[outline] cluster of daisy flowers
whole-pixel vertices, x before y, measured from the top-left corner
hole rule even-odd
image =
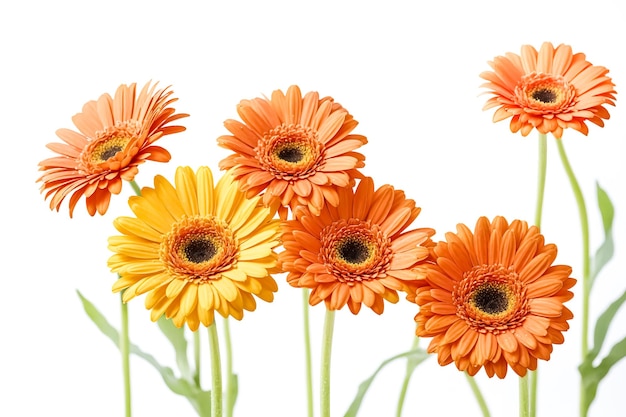
[[[271,302],[278,287],[275,276],[284,272],[289,285],[310,290],[309,304],[324,303],[327,310],[349,309],[355,315],[364,306],[381,315],[386,303],[398,303],[401,294],[420,308],[415,318],[417,336],[432,337],[428,351],[436,354],[441,365],[452,364],[473,376],[483,367],[487,375],[504,378],[509,368],[521,376],[537,368],[537,360],[549,360],[554,344],[561,344],[573,313],[563,304],[571,299],[575,280],[570,266],[555,265],[557,246],[545,242],[539,228],[520,220],[480,217],[473,228],[460,224],[441,241],[434,241],[435,229],[428,227],[412,227],[421,210],[403,191],[386,184],[378,187],[358,170],[365,166],[365,156],[358,150],[368,142],[365,136],[353,133],[358,123],[352,115],[332,98],[290,86],[285,93],[276,89],[269,98],[244,99],[236,106],[240,120],[227,120],[224,124],[229,133],[217,138],[218,145],[233,152],[218,164],[224,175],[215,181],[210,167],[179,167],[172,182],[159,175],[128,202],[134,216],[119,216],[113,223],[120,234],[109,238],[111,271],[120,275],[112,290],[123,293],[124,303],[143,294],[153,322],[164,316],[180,327],[186,325],[193,331],[213,325],[215,313],[240,320],[246,311],[255,310],[257,300]],[[107,94],[87,103],[72,120],[78,130],[61,129],[56,133],[63,142],[47,145],[58,155],[40,162],[42,191],[57,211],[68,197],[70,217],[83,196],[89,215],[106,214],[111,195],[120,194],[123,180],[132,181],[144,161],[168,162],[170,153],[154,143],[165,136],[184,131],[185,127],[171,124],[188,116],[170,107],[176,100],[171,89],[148,84],[138,93],[134,84],[120,86],[113,97]],[[509,53],[490,62],[494,71],[481,74],[492,96],[484,108],[497,107],[493,121],[511,118],[510,129],[525,136],[533,129],[559,137],[567,127],[587,134],[587,120],[601,126],[609,116],[603,105],[613,103],[615,91],[605,68],[590,65],[583,54],[573,54],[569,46],[545,44],[538,50],[524,45],[521,55]]]

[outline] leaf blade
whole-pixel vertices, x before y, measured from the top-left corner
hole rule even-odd
[[[192,381],[185,378],[180,378],[176,377],[172,369],[162,365],[151,355],[141,350],[137,345],[130,343],[130,352],[140,357],[149,363],[158,371],[168,388],[173,392],[179,395],[186,397],[201,417],[211,417],[211,412],[210,401],[212,392],[203,390]],[[77,293],[81,301],[84,310],[96,327],[119,348],[119,331],[111,325],[101,312],[85,297],[77,289]]]
[[[587,393],[584,404],[581,405],[584,411],[584,415],[586,415],[589,408],[596,396],[599,384],[608,373],[612,367],[626,356],[626,337],[615,344],[607,355],[596,368],[593,365],[586,362],[579,367],[580,371],[583,376],[583,386]]]
[[[601,349],[609,329],[611,323],[621,307],[626,301],[626,290],[624,293],[608,306],[602,314],[597,319],[594,331],[594,345],[585,358],[585,362],[593,363]]]
[[[383,361],[371,376],[359,385],[355,398],[349,407],[344,417],[356,417],[366,393],[375,378],[382,369],[388,364],[398,359],[406,357],[409,361],[410,365],[406,366],[411,366],[413,370],[429,356],[424,349],[418,347],[394,356]]]
[[[157,322],[159,328],[171,344],[175,352],[176,362],[182,377],[188,380],[193,380],[192,372],[191,371],[187,354],[188,344],[185,335],[185,329],[176,327],[171,320],[167,319],[163,314]]]
[[[589,282],[589,291],[591,291],[596,279],[600,272],[612,258],[614,254],[613,225],[615,210],[613,204],[605,190],[601,188],[597,182],[596,184],[597,200],[601,215],[605,237],[604,240],[598,248],[595,254],[591,260],[591,270]]]

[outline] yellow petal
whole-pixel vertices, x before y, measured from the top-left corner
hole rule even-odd
[[[175,174],[175,184],[178,197],[184,209],[186,214],[190,216],[198,214],[198,200],[196,184],[196,177],[190,167],[178,167]]]
[[[187,283],[185,280],[177,279],[175,279],[171,281],[167,287],[165,295],[169,298],[174,298],[178,296],[185,287]]]
[[[213,177],[211,171],[208,167],[199,167],[197,174],[198,196],[198,206],[199,214],[203,216],[211,215],[215,212],[214,189]]]
[[[215,289],[217,289],[222,296],[229,302],[231,302],[237,298],[239,291],[233,282],[226,278],[221,278],[216,280],[211,281]]]

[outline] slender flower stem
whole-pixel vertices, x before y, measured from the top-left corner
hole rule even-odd
[[[134,191],[136,195],[140,196],[141,194],[141,190],[137,183],[133,180],[129,182]]]
[[[534,225],[541,230],[542,213],[545,189],[547,166],[547,135],[545,134],[539,133],[538,144],[538,161],[537,184],[537,191],[535,212]],[[530,417],[536,417],[537,401],[538,369],[535,371],[529,371],[530,385],[529,412]]]
[[[528,374],[523,377],[519,377],[519,417],[529,417],[529,391],[528,378]]]
[[[470,376],[466,371],[465,374],[467,380],[478,403],[482,413],[483,417],[490,417],[490,413],[486,402],[474,378],[475,377]]]
[[[309,303],[309,294],[310,290],[307,288],[303,288],[302,291],[303,313],[303,318],[304,340],[306,376],[307,406],[307,413],[308,417],[314,417],[313,394],[312,371],[311,343],[310,336]]]
[[[588,342],[589,312],[590,274],[590,252],[588,216],[584,199],[581,189],[572,169],[566,154],[562,140],[557,140],[557,146],[562,163],[571,185],[578,208],[581,226],[582,238],[583,261],[582,286],[582,341],[581,345],[582,357],[583,361],[589,352]],[[581,379],[580,394],[580,412],[581,416],[585,416],[584,407],[586,403],[586,391],[583,386]]]
[[[122,297],[123,291],[120,295],[121,315],[121,329],[119,341],[119,348],[121,353],[123,374],[125,406],[125,417],[131,417],[131,397],[130,374],[130,352],[129,331],[128,308],[127,304],[123,302]]]
[[[407,359],[407,364],[406,368],[405,375],[401,388],[400,394],[398,400],[396,411],[396,417],[401,417],[402,412],[411,376],[411,366],[410,361],[411,360]],[[419,337],[414,337],[411,349],[412,350],[416,349],[419,343]]]
[[[538,141],[539,145],[538,160],[537,192],[537,193],[534,224],[539,228],[541,227],[542,213],[546,179],[547,163],[547,135],[540,133]]]
[[[130,352],[129,329],[129,317],[127,304],[123,302],[123,291],[120,295],[121,319],[119,345],[122,362],[125,405],[125,417],[131,417],[131,388],[130,365]],[[133,179],[130,183],[136,195],[141,195],[141,191],[136,182]]]
[[[538,374],[538,369],[534,371],[529,371],[530,385],[530,404],[529,417],[536,417],[537,403],[537,396]]]
[[[225,361],[226,365],[226,370],[225,405],[226,403],[225,412],[225,417],[232,417],[235,402],[233,382],[232,349],[229,320],[225,317],[224,322],[224,333],[226,352],[226,357]]]
[[[335,310],[326,309],[322,342],[322,354],[320,380],[320,393],[321,417],[330,417],[330,376],[332,343],[334,324]]]
[[[194,373],[193,378],[196,385],[199,389],[201,387],[200,374],[201,361],[200,348],[200,336],[198,331],[193,332],[193,336],[194,358]]]
[[[209,337],[212,381],[211,398],[211,417],[222,417],[222,379],[221,362],[218,337],[215,322],[208,327]]]

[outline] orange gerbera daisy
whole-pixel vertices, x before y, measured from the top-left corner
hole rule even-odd
[[[356,190],[345,188],[338,190],[341,203],[337,208],[326,204],[319,216],[314,215],[308,207],[301,206],[295,210],[295,219],[282,222],[284,251],[279,254],[279,261],[284,271],[288,272],[287,281],[294,287],[312,288],[309,304],[315,305],[324,300],[328,309],[337,310],[347,304],[353,314],[358,314],[362,303],[380,315],[384,308],[383,299],[393,303],[398,301],[398,290],[406,291],[410,282],[417,280],[418,275],[414,268],[429,256],[430,237],[436,232],[428,227],[404,232],[420,213],[413,200],[406,199],[404,193],[388,185],[384,185],[375,191],[372,179],[368,177],[361,180]]]
[[[510,128],[513,133],[520,131],[523,136],[528,135],[533,128],[544,134],[550,132],[557,138],[561,138],[564,128],[571,128],[584,134],[588,134],[587,120],[599,126],[604,126],[603,119],[609,119],[610,115],[603,105],[607,104],[614,105],[615,95],[614,85],[605,67],[590,64],[583,53],[573,54],[570,46],[562,44],[555,49],[551,43],[545,42],[539,51],[529,45],[522,46],[520,55],[512,53],[496,57],[489,65],[495,70],[481,73],[480,77],[488,81],[481,86],[491,89],[488,93],[493,94],[482,110],[498,107],[492,121],[497,122],[511,117]]]
[[[349,134],[358,124],[347,111],[330,97],[320,99],[317,92],[309,92],[303,98],[299,87],[290,86],[285,95],[281,90],[274,91],[270,99],[262,98],[241,101],[236,109],[244,123],[228,119],[224,125],[233,135],[222,136],[217,139],[219,145],[236,153],[220,161],[220,169],[234,168],[233,173],[240,182],[241,189],[251,196],[264,192],[263,201],[268,206],[274,199],[281,202],[280,215],[286,219],[286,206],[306,205],[313,214],[319,214],[326,201],[335,207],[339,203],[336,187],[354,186],[356,178],[363,177],[356,169],[364,166],[364,155],[353,151],[368,142],[364,136]]]
[[[70,194],[69,206],[70,218],[79,199],[85,195],[87,211],[92,216],[97,212],[102,215],[107,211],[112,194],[120,194],[123,180],[132,181],[138,172],[138,165],[148,160],[163,162],[170,161],[171,155],[163,148],[152,144],[164,135],[185,131],[184,126],[167,126],[174,121],[189,115],[175,113],[175,108],[167,107],[178,99],[170,97],[174,93],[167,88],[157,89],[148,82],[136,96],[136,84],[120,85],[113,98],[108,94],[104,94],[96,101],[89,101],[83,107],[82,112],[75,115],[72,119],[79,132],[67,129],[58,129],[56,135],[66,143],[51,143],[46,146],[60,155],[40,162],[38,167],[45,173],[37,180],[42,182],[41,191],[46,193],[45,198],[52,196],[49,207],[58,211],[64,199]]]
[[[146,308],[151,309],[151,319],[156,322],[164,313],[179,328],[185,323],[195,332],[201,323],[207,327],[213,323],[215,311],[224,317],[231,316],[239,320],[243,317],[244,310],[253,311],[256,307],[255,297],[271,302],[278,286],[270,274],[278,272],[275,248],[280,245],[280,221],[274,218],[276,207],[263,207],[258,196],[248,200],[239,190],[230,173],[226,173],[214,187],[212,172],[204,166],[194,173],[190,167],[178,167],[174,186],[161,176],[155,177],[154,188],[143,188],[141,195],[130,197],[129,204],[137,217],[118,217],[113,224],[124,235],[109,237],[109,247],[115,254],[110,257],[108,264],[120,277],[112,287],[115,292],[123,290],[124,302],[146,292]]]
[[[504,378],[507,372],[507,364],[521,377],[529,370],[536,370],[538,359],[549,360],[553,344],[564,343],[563,332],[569,328],[567,321],[573,317],[571,311],[562,304],[574,296],[569,290],[576,282],[571,276],[572,268],[564,265],[552,265],[557,255],[557,247],[553,244],[545,244],[537,226],[528,227],[525,221],[516,220],[509,224],[503,217],[496,217],[491,224],[487,218],[481,216],[473,233],[463,224],[457,225],[457,233],[446,233],[446,241],[438,243],[433,250],[434,263],[421,267],[422,275],[416,293],[407,298],[421,306],[416,318],[418,336],[433,337],[428,349],[429,353],[437,353],[439,364],[443,366],[454,362],[458,369],[474,375],[484,366],[487,375]]]

